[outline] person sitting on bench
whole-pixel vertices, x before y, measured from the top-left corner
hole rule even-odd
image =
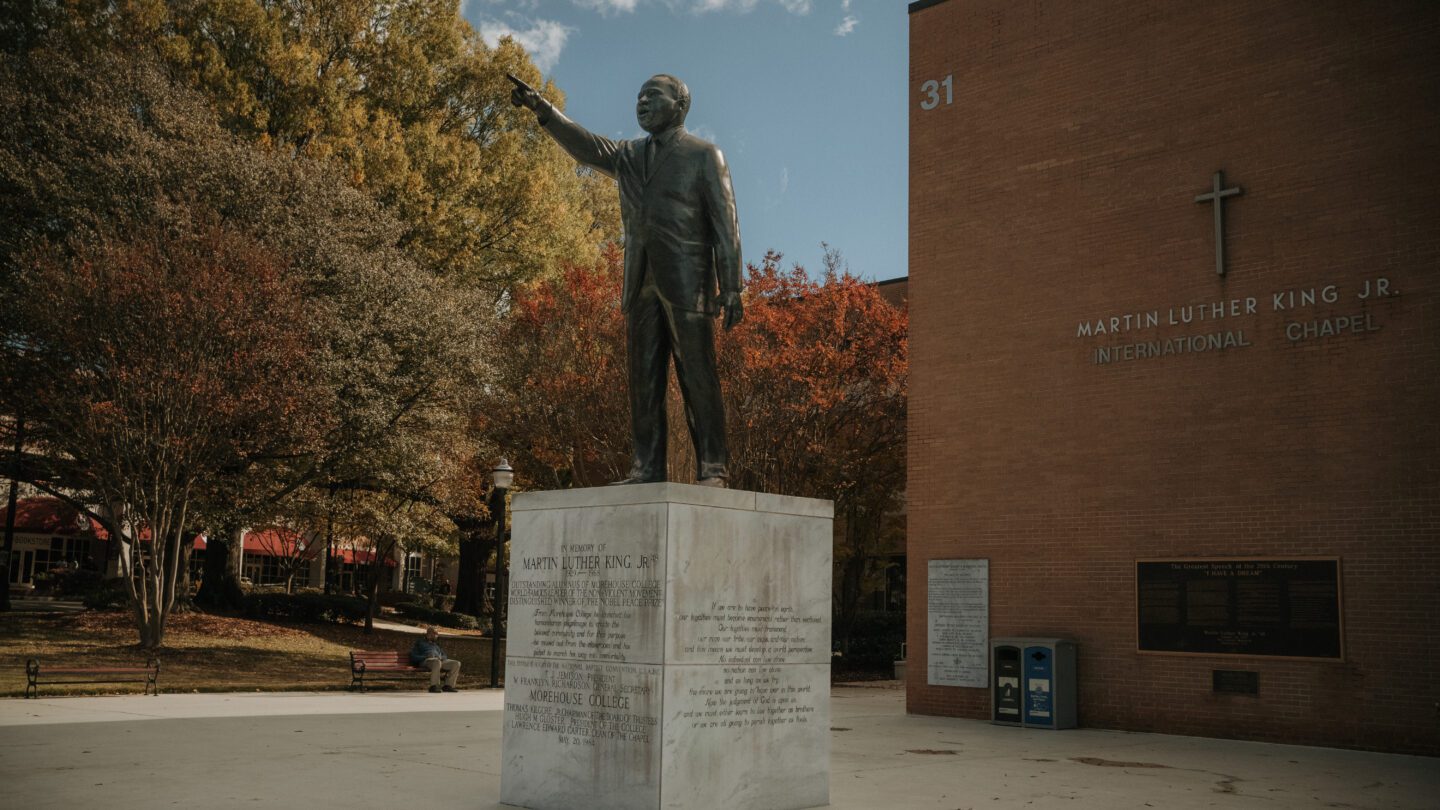
[[[416,641],[410,652],[410,660],[413,666],[430,669],[430,692],[458,692],[456,685],[461,665],[458,660],[448,659],[445,653],[437,644],[438,632],[434,626],[428,626],[425,637]],[[445,683],[442,690],[441,677],[442,671],[445,675]]]

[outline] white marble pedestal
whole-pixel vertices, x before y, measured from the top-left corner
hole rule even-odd
[[[788,810],[828,804],[830,623],[833,508],[831,502],[669,483],[517,494],[513,501],[501,802],[538,810],[682,810]]]

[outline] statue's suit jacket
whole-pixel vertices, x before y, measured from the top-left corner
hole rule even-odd
[[[648,264],[659,292],[672,307],[714,315],[718,313],[716,293],[738,293],[741,288],[741,259],[737,217],[730,174],[719,149],[678,127],[658,136],[663,143],[654,166],[646,167],[646,138],[618,142],[593,134],[552,108],[542,126],[576,160],[617,180],[625,240],[625,261],[621,311],[628,312],[639,293]]]

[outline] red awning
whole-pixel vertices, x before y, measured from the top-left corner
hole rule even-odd
[[[252,554],[262,556],[280,556],[289,557],[314,551],[298,533],[284,528],[268,528],[246,533],[243,540],[244,551],[248,555]]]
[[[341,549],[336,551],[336,556],[340,557],[343,563],[366,565],[373,563],[376,555],[374,551],[370,550],[363,550]],[[386,566],[393,567],[397,565],[396,561],[392,558],[386,557],[383,562]]]
[[[83,517],[77,509],[58,498],[46,496],[21,499],[17,502],[15,528],[16,532],[70,536],[89,534],[102,538],[109,537],[99,523],[87,516]],[[0,527],[8,518],[8,508],[0,508]]]
[[[310,550],[306,548],[304,538],[292,530],[271,527],[266,529],[247,531],[243,538],[244,551],[247,555],[262,556],[295,556],[299,544],[299,553],[304,554]],[[208,538],[201,536],[196,538],[194,548],[199,551],[208,548]]]
[[[274,527],[245,533],[243,542],[246,556],[277,556],[288,557],[296,554],[296,544],[305,542],[303,537],[291,530]],[[343,562],[351,564],[371,564],[375,557],[375,551],[366,549],[336,548],[333,554]],[[314,545],[300,550],[300,554],[312,557],[324,553],[324,540],[314,540]],[[204,550],[208,544],[206,539],[202,536],[195,540],[195,550]],[[398,566],[394,558],[385,558],[384,564],[391,567]]]

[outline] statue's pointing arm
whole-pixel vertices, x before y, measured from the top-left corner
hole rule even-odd
[[[536,91],[528,85],[512,76],[510,80],[517,85],[512,92],[512,103],[518,106],[524,106],[534,111],[538,122],[555,141],[577,161],[613,178],[615,174],[615,162],[620,147],[615,141],[595,135],[566,117]]]
[[[550,136],[577,161],[610,177],[615,178],[615,165],[620,145],[614,141],[594,134],[569,119],[551,105],[548,117],[537,111],[537,120]]]
[[[740,297],[742,278],[742,259],[736,207],[730,174],[721,151],[711,148],[707,156],[703,186],[706,197],[707,214],[714,239],[715,266],[720,298],[719,302],[724,312],[724,326],[727,330],[742,319],[743,313]]]

